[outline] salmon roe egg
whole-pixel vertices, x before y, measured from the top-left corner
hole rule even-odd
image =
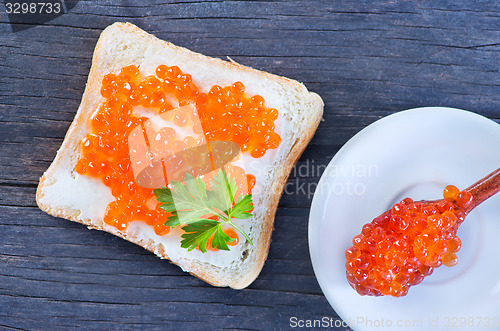
[[[449,186],[446,186],[443,193],[443,197],[447,200],[450,201],[455,201],[459,192],[459,189],[455,186],[451,185],[447,185]]]
[[[432,203],[415,202],[411,199],[407,198],[396,204],[388,211],[363,226],[361,233],[353,238],[352,246],[345,250],[346,265],[346,277],[350,285],[361,295],[369,295],[373,296],[388,295],[398,297],[406,295],[410,287],[421,283],[425,277],[431,275],[434,269],[444,265],[450,268],[458,263],[457,253],[461,247],[461,241],[456,234],[459,226],[465,218],[465,213],[462,209],[471,203],[472,195],[467,191],[460,191],[455,186],[449,185],[443,191],[444,200]]]
[[[191,104],[196,105],[197,113],[178,114],[170,119],[179,127],[190,125],[199,118],[200,125],[192,127],[195,134],[204,135],[206,140],[211,141],[221,140],[232,141],[240,145],[241,150],[256,158],[263,157],[268,150],[278,148],[282,139],[275,131],[274,121],[278,118],[278,110],[266,107],[264,98],[258,95],[246,95],[244,83],[238,82],[226,87],[215,85],[206,93],[201,92],[189,74],[184,73],[176,66],[159,65],[155,71],[155,75],[144,77],[137,66],[132,65],[122,68],[118,75],[110,73],[103,76],[100,93],[104,100],[90,120],[91,130],[81,142],[82,153],[75,167],[77,173],[98,178],[110,189],[116,200],[108,204],[104,217],[104,223],[124,232],[131,221],[142,221],[151,226],[158,236],[169,234],[170,228],[164,225],[169,215],[161,209],[155,198],[153,189],[138,185],[133,174],[128,145],[128,138],[133,129],[140,126],[145,130],[144,124],[149,118],[137,116],[132,109],[139,105],[153,109],[159,114],[167,115],[174,107],[171,100],[176,99],[180,107]],[[149,144],[164,144],[165,148],[174,147],[180,149],[194,146],[199,142],[194,138],[181,139],[173,128],[163,128],[157,134],[150,136]],[[235,176],[239,193],[251,193],[256,183],[255,175],[247,174],[240,167],[230,167],[231,174]],[[229,245],[237,245],[239,236],[233,229],[227,229],[225,234],[234,239]]]

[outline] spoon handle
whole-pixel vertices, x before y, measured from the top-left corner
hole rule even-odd
[[[500,168],[499,168],[466,189],[465,190],[472,194],[473,197],[471,203],[463,210],[467,213],[469,212],[483,202],[500,191]]]

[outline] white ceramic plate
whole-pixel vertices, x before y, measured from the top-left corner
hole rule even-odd
[[[407,296],[400,298],[359,296],[349,285],[345,276],[345,249],[351,246],[351,238],[360,233],[363,225],[390,208],[395,203],[407,196],[417,200],[428,200],[442,198],[442,189],[450,183],[461,189],[466,188],[500,166],[500,125],[480,115],[457,109],[435,107],[408,110],[383,118],[362,130],[343,146],[331,161],[321,178],[312,203],[309,224],[309,243],[312,262],[317,279],[328,301],[345,323],[355,330],[391,329],[398,330],[444,330],[469,329],[500,330],[500,195],[492,197],[471,213],[458,231],[463,246],[458,254],[459,263],[450,269],[444,266],[437,269],[419,285],[411,288]]]

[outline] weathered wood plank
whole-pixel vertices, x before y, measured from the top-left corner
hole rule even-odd
[[[269,321],[279,315],[283,318],[277,325],[287,325],[290,316],[301,316],[301,311],[311,305],[324,307],[316,310],[312,314],[336,317],[335,313],[325,303],[311,269],[307,246],[307,209],[299,210],[280,209],[276,221],[277,230],[267,263],[258,280],[245,291],[214,288],[183,272],[177,267],[161,261],[145,250],[106,233],[88,230],[82,225],[51,217],[34,208],[0,207],[0,212],[6,219],[0,226],[0,232],[9,242],[0,246],[0,263],[4,266],[0,275],[0,297],[6,304],[0,312],[0,320],[9,321],[18,327],[30,325],[35,328],[45,321],[43,316],[50,316],[49,325],[56,327],[86,325],[80,318],[89,318],[88,325],[119,327],[115,316],[121,316],[120,322],[131,327],[147,316],[143,326],[161,327],[165,325],[174,326],[176,320],[184,321],[188,327],[207,320],[210,315],[220,316],[227,326],[248,329],[264,329],[269,327]],[[35,316],[30,310],[40,303],[44,306]],[[99,311],[104,320],[91,318]],[[199,310],[203,306],[202,314],[193,314],[193,310]],[[246,314],[250,315],[245,322],[240,319]],[[161,291],[165,291],[169,295],[157,296]],[[290,238],[294,243],[293,247],[288,247]],[[45,238],[36,242],[31,238]]]

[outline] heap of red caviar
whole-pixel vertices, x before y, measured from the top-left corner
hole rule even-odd
[[[445,199],[434,203],[415,202],[411,199],[407,198],[396,204],[390,210],[363,226],[361,234],[354,237],[352,241],[353,245],[345,251],[346,263],[346,273],[349,284],[361,295],[370,295],[374,296],[387,295],[398,297],[406,295],[409,288],[422,282],[425,277],[431,275],[434,269],[444,264],[449,267],[456,265],[458,261],[456,254],[460,249],[462,241],[455,235],[459,226],[463,221],[466,215],[463,209],[472,202],[472,195],[467,191],[460,192],[455,186],[450,185],[445,188],[443,195]]]
[[[140,125],[145,132],[149,118],[136,116],[133,112],[133,107],[139,105],[156,111],[160,114],[165,114],[178,105],[171,105],[173,99],[177,100],[179,107],[194,104],[201,121],[202,128],[192,128],[209,141],[221,140],[234,142],[240,145],[242,151],[250,153],[253,158],[263,157],[267,150],[277,148],[281,140],[279,135],[274,132],[274,122],[278,117],[277,109],[264,107],[264,99],[258,95],[248,97],[244,92],[244,85],[239,81],[228,87],[213,86],[208,93],[202,93],[193,81],[190,75],[184,73],[176,66],[168,67],[162,64],[156,68],[156,75],[143,77],[136,66],[132,65],[123,68],[118,75],[110,74],[105,75],[102,82],[101,95],[105,98],[91,119],[91,131],[82,141],[82,154],[76,165],[76,173],[99,178],[109,188],[116,199],[107,206],[104,222],[121,230],[125,230],[129,222],[139,220],[153,226],[157,235],[166,235],[170,228],[164,225],[169,215],[161,209],[155,199],[153,188],[142,187],[136,183],[131,164],[128,145],[128,137],[132,130]],[[176,137],[176,131],[171,128],[164,128],[156,135],[159,143],[170,142],[178,148],[188,148],[196,145],[196,139],[188,137],[182,140]],[[250,193],[255,184],[255,176],[245,173],[243,169],[233,165],[226,170],[235,177],[240,191],[244,186]],[[178,127],[189,125],[189,113],[185,116],[177,115],[173,120]],[[229,228],[227,234],[237,239],[237,234]],[[203,178],[207,183],[211,177],[207,175]]]

